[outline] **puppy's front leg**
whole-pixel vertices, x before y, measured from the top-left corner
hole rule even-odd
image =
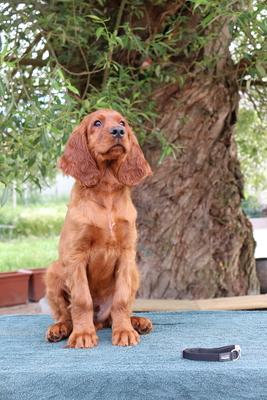
[[[115,290],[111,311],[112,325],[112,344],[122,346],[136,345],[140,341],[138,333],[133,328],[130,316],[132,311],[132,307],[139,284],[139,276],[136,264],[135,263],[135,251],[126,252],[121,255],[117,263]]]
[[[70,293],[71,305],[71,313],[73,324],[73,330],[68,340],[68,348],[92,348],[98,344],[98,339],[93,322],[93,305],[88,283],[86,271],[87,263],[87,255],[84,253],[80,253],[73,256],[65,258],[69,260],[66,266],[68,273],[67,285]]]

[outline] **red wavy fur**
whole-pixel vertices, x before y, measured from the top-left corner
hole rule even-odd
[[[132,307],[139,284],[139,275],[135,259],[135,246],[137,235],[135,224],[137,214],[130,197],[130,189],[152,173],[129,125],[122,115],[113,110],[103,109],[88,115],[74,131],[66,145],[64,154],[59,160],[58,166],[62,169],[63,173],[74,177],[76,181],[72,190],[70,202],[60,238],[59,247],[59,258],[48,267],[46,276],[47,296],[56,323],[48,328],[46,339],[53,343],[69,336],[67,347],[88,348],[95,346],[98,342],[96,331],[105,326],[112,326],[112,343],[121,346],[135,345],[139,340],[139,334],[149,333],[152,329],[152,323],[146,318],[131,317]]]

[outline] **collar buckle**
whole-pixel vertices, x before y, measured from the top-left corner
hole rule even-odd
[[[241,347],[239,345],[235,345],[235,347],[232,351],[231,349],[231,354],[236,353],[237,353],[237,357],[232,359],[234,360],[232,361],[236,361],[241,358]]]

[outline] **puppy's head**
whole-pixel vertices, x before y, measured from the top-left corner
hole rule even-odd
[[[95,186],[101,179],[101,175],[99,165],[106,162],[112,163],[116,163],[117,179],[125,186],[132,187],[140,182],[147,176],[151,174],[151,169],[146,161],[135,136],[125,118],[119,113],[113,110],[107,109],[101,109],[91,114],[83,119],[79,126],[75,129],[67,143],[65,149],[64,154],[59,160],[58,166],[66,175],[70,175],[87,187]]]

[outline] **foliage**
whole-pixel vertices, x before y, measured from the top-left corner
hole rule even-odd
[[[248,195],[247,198],[242,201],[242,208],[248,219],[249,218],[264,218],[265,216],[264,209],[265,207],[264,206],[260,206],[258,199],[256,196],[252,196]]]
[[[15,271],[21,269],[43,268],[48,266],[52,261],[56,260],[58,256],[57,252],[57,248],[59,237],[53,237],[43,238],[37,237],[26,238],[21,238],[7,242],[5,241],[0,242],[0,272],[4,272]]]
[[[162,147],[162,157],[178,152],[177,144],[167,142],[163,134],[156,129],[160,117],[157,113],[157,103],[161,101],[156,95],[158,87],[169,87],[178,81],[181,87],[189,80],[197,76],[212,76],[216,79],[221,79],[219,70],[216,66],[222,57],[220,48],[207,51],[215,37],[221,34],[228,35],[235,64],[231,73],[235,76],[241,90],[248,91],[250,96],[255,97],[252,88],[258,87],[256,96],[265,97],[267,30],[265,4],[257,1],[238,1],[198,0],[171,2],[172,12],[164,12],[171,3],[161,0],[151,3],[141,0],[122,0],[119,4],[102,0],[86,2],[82,0],[46,1],[37,1],[33,4],[27,0],[22,3],[12,0],[7,3],[2,3],[0,20],[4,34],[1,35],[1,57],[0,94],[2,102],[0,109],[3,150],[0,154],[0,180],[7,187],[16,180],[18,192],[23,181],[28,180],[42,186],[46,178],[53,176],[57,159],[73,127],[86,114],[98,108],[113,108],[124,113],[137,132],[141,145],[147,141],[156,142]],[[153,4],[157,26],[151,26],[146,19],[146,9]],[[228,32],[220,32],[226,20]],[[5,190],[2,203],[8,198]],[[195,26],[191,24],[192,19],[198,21]],[[161,23],[157,18],[162,13]],[[144,60],[150,60],[145,67]],[[264,107],[261,101],[258,107]]]
[[[47,202],[44,204],[37,204],[29,206],[18,206],[15,211],[10,204],[0,210],[0,224],[9,225],[15,225],[16,228],[12,234],[12,241],[10,239],[8,230],[0,229],[0,272],[6,272],[20,269],[35,268],[42,268],[47,266],[58,257],[57,249],[59,240],[59,235],[64,221],[66,210],[66,202]]]
[[[21,206],[14,210],[9,206],[0,209],[0,224],[7,225],[14,225],[16,228],[13,234],[13,238],[20,237],[59,235],[63,224],[66,212],[66,205],[54,205],[38,206],[38,205],[26,207]]]
[[[251,104],[247,104],[247,107],[243,107],[240,109],[237,127],[236,139],[238,147],[239,159],[241,163],[242,171],[246,179],[245,184],[245,198],[249,197],[249,195],[254,195],[255,198],[262,191],[267,188],[267,176],[266,172],[267,160],[267,122],[266,117],[260,118],[259,117]]]
[[[22,196],[17,196],[14,187],[7,188],[2,184],[0,182],[0,199],[4,197],[5,190],[9,192],[5,204],[9,206],[13,205],[13,196],[16,196],[15,203],[16,205],[20,206],[36,205],[36,207],[40,206],[40,207],[44,206],[46,207],[51,205],[51,208],[56,202],[56,206],[59,204],[67,204],[69,201],[69,194],[66,193],[58,195],[45,192],[46,186],[41,191],[35,184],[31,184],[28,180],[27,184],[26,182],[21,189]],[[55,183],[55,180],[50,180],[48,188],[51,189]],[[1,207],[0,212],[1,214]]]

